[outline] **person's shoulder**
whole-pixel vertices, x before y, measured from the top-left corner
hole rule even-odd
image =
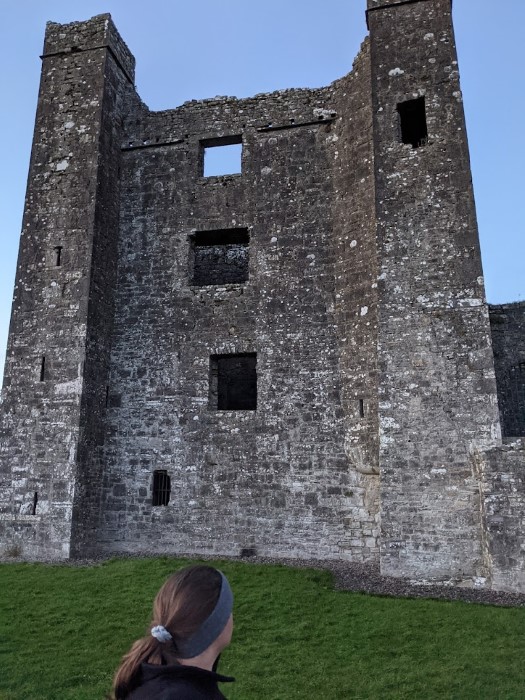
[[[209,700],[211,696],[201,691],[201,690],[186,684],[178,683],[161,691],[160,694],[154,696],[148,695],[149,700],[157,700]]]
[[[179,679],[165,688],[158,697],[158,700],[225,700],[225,697],[216,685],[204,685],[196,684],[188,680]],[[158,696],[154,696],[156,700]]]
[[[210,695],[209,691],[181,682],[175,682],[166,687],[154,689],[148,684],[139,688],[130,696],[130,700],[220,700],[226,698],[219,690],[216,694]]]
[[[129,695],[129,700],[224,700],[225,697],[218,688],[215,678],[225,678],[212,673],[189,667],[152,667],[148,665],[143,665],[143,672],[142,683]]]

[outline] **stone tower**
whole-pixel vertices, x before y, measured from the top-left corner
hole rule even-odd
[[[102,412],[105,402],[114,307],[117,235],[119,215],[119,179],[123,100],[134,79],[134,59],[123,44],[109,16],[100,16],[88,23],[74,25],[67,31],[55,23],[47,26],[42,62],[42,71],[7,354],[3,395],[2,458],[2,507],[6,525],[18,534],[28,555],[70,556],[76,521],[86,527],[98,505],[96,448],[103,440]]]
[[[0,452],[1,532],[4,545],[33,558],[127,552],[198,553],[337,558],[376,564],[387,574],[517,589],[525,587],[525,571],[518,554],[523,546],[523,441],[502,446],[488,307],[485,300],[466,137],[449,0],[367,0],[369,33],[349,74],[324,89],[283,91],[247,99],[223,98],[190,102],[170,111],[150,112],[133,88],[133,59],[107,15],[67,25],[48,25],[4,385]],[[524,325],[521,308],[499,311],[498,340],[501,358],[498,387],[517,386]],[[210,156],[222,149],[236,151],[237,164],[219,175],[209,170]],[[500,396],[508,432],[521,427],[517,400]]]
[[[382,0],[369,0],[368,17],[371,41],[372,85],[376,186],[376,212],[378,251],[381,262],[378,347],[381,487],[382,565],[385,572],[399,574],[409,560],[413,576],[434,578],[453,571],[457,576],[481,574],[482,564],[480,525],[476,518],[479,496],[470,461],[471,452],[495,445],[500,436],[499,420],[488,314],[485,298],[467,142],[449,0],[426,0],[398,3]]]

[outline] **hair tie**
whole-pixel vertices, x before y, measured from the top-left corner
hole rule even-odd
[[[168,630],[162,625],[156,625],[151,630],[151,635],[160,642],[164,643],[168,642],[172,640],[172,636]]]

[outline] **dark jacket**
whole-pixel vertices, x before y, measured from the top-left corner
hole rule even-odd
[[[225,700],[225,697],[218,688],[218,682],[233,682],[234,678],[221,675],[215,672],[206,670],[191,666],[179,665],[161,665],[141,664],[141,670],[140,685],[128,696],[129,700]]]

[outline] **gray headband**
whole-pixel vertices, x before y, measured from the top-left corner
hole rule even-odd
[[[183,659],[187,659],[195,657],[199,655],[213,643],[219,636],[225,627],[232,612],[233,604],[233,594],[227,579],[220,571],[222,579],[221,590],[215,608],[209,616],[192,636],[185,640],[176,641],[177,657]]]

